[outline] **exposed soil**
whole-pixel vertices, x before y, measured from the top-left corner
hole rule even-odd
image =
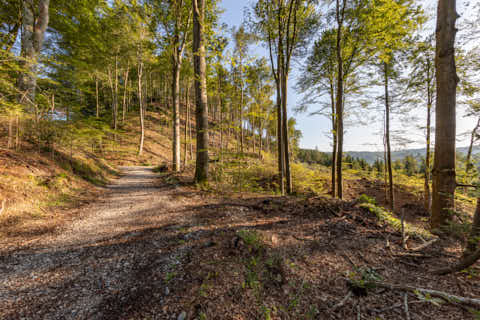
[[[455,261],[460,254],[461,244],[448,240],[441,240],[421,251],[411,254],[400,247],[400,234],[386,226],[380,225],[372,214],[357,207],[354,202],[343,202],[319,197],[307,199],[242,195],[223,198],[197,190],[181,177],[165,174],[159,177],[146,167],[123,167],[123,176],[111,185],[103,198],[82,208],[77,219],[63,228],[22,246],[0,248],[0,319],[168,319],[204,319],[406,319],[403,292],[372,288],[365,292],[357,292],[340,307],[334,308],[353,288],[347,285],[348,273],[361,268],[389,283],[402,284],[445,291],[459,296],[480,297],[480,271],[477,265],[471,272],[439,277],[431,275],[429,271]],[[410,293],[408,297],[410,319],[475,319],[467,308],[447,302],[437,306]],[[423,243],[420,239],[411,239],[407,244],[411,248]]]

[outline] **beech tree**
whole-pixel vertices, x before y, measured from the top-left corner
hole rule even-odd
[[[299,54],[299,50],[306,47],[306,44],[317,28],[319,21],[319,17],[316,11],[315,1],[293,0],[281,0],[273,1],[259,0],[255,5],[253,11],[255,18],[254,24],[258,35],[267,45],[269,49],[272,72],[275,79],[277,90],[278,147],[280,179],[280,184],[282,195],[286,191],[289,195],[292,191],[292,182],[290,168],[290,156],[288,132],[288,117],[287,113],[288,81],[291,66],[292,56],[295,54]]]
[[[455,160],[456,132],[456,91],[459,80],[456,72],[455,59],[455,41],[456,31],[455,24],[457,19],[456,4],[456,0],[439,0],[437,11],[436,44],[435,67],[436,65],[436,111],[435,152],[433,172],[433,182],[431,227],[435,229],[440,227],[446,223],[451,217],[451,210],[454,210],[454,196],[456,185]]]
[[[44,36],[49,20],[49,0],[41,0],[36,3],[32,0],[23,0],[22,13],[22,27],[23,31],[21,36],[22,54],[21,63],[25,71],[19,74],[18,84],[20,93],[20,102],[25,105],[35,106],[35,98],[37,79],[37,67],[39,55],[43,44]]]
[[[181,147],[180,124],[180,73],[183,61],[185,49],[191,36],[192,8],[191,0],[167,0],[163,2],[153,1],[153,6],[158,6],[157,10],[161,16],[160,18],[164,29],[163,32],[166,49],[170,52],[171,58],[172,79],[171,88],[173,111],[173,143],[172,147],[173,161],[173,170],[177,172],[180,171],[181,160],[180,151]]]
[[[434,66],[435,55],[434,40],[433,35],[426,36],[426,38],[416,42],[415,46],[408,57],[412,70],[408,75],[407,89],[406,94],[413,96],[410,100],[414,102],[415,106],[418,102],[426,107],[426,121],[425,126],[422,125],[425,131],[425,144],[426,148],[425,157],[424,188],[424,207],[429,213],[431,208],[431,191],[430,187],[432,155],[431,146],[432,116],[435,98],[435,64]]]
[[[196,115],[197,145],[197,150],[195,176],[196,183],[206,183],[208,180],[209,156],[208,152],[209,148],[208,119],[207,91],[206,74],[205,25],[206,21],[205,16],[205,0],[192,0],[193,10],[193,49],[194,71],[195,77],[194,81],[195,91]]]

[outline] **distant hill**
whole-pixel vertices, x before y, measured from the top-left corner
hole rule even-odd
[[[310,162],[306,159],[310,159],[317,163],[321,163],[328,166],[331,161],[331,153],[323,152],[318,151],[309,149],[301,149],[299,156],[300,160],[306,162]],[[366,161],[370,164],[374,164],[375,160],[379,159],[383,161],[384,156],[383,152],[363,151],[348,151],[344,153],[354,158],[362,159]],[[424,147],[420,149],[408,149],[397,151],[392,151],[392,161],[401,160],[408,156],[412,156],[416,158],[421,158],[425,156],[426,149]],[[460,147],[456,149],[458,153],[466,155],[468,151],[468,147]],[[473,147],[473,155],[480,155],[480,146]]]
[[[345,153],[355,158],[365,159],[364,160],[371,164],[377,159],[383,160],[384,156],[383,152],[358,151],[349,151]],[[408,149],[397,151],[392,151],[392,161],[401,160],[410,155],[416,158],[420,158],[425,156],[426,151],[425,147],[420,149]],[[457,153],[465,154],[466,155],[468,151],[468,147],[457,147]],[[477,154],[480,153],[480,146],[473,147],[473,154]]]

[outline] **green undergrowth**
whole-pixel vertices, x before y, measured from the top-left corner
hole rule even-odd
[[[365,209],[374,214],[378,218],[379,222],[386,223],[397,231],[401,232],[402,226],[401,219],[398,218],[391,212],[382,207],[376,205],[375,203],[363,202],[358,206]],[[420,236],[426,239],[430,239],[435,237],[433,234],[421,227],[418,227],[404,221],[405,230],[405,234],[416,237]]]

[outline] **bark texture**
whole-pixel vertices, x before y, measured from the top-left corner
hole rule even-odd
[[[205,0],[192,0],[194,21],[193,28],[193,50],[194,58],[195,88],[196,110],[197,142],[197,151],[195,177],[196,183],[206,183],[208,180],[209,157],[208,152],[209,139],[208,132],[208,113],[206,75],[205,43],[204,26],[205,4]]]
[[[36,5],[34,0],[23,0],[22,29],[22,34],[21,38],[22,52],[21,66],[23,69],[19,76],[18,82],[18,86],[21,94],[19,100],[21,104],[33,106],[35,102],[35,95],[37,79],[36,75],[37,71],[38,58],[43,44],[44,34],[47,28],[49,20],[49,0],[40,0]],[[38,8],[37,12],[33,11]]]
[[[346,0],[343,0],[342,8],[340,5],[340,0],[336,0],[336,9],[337,31],[336,47],[337,53],[337,81],[336,104],[337,130],[337,157],[336,162],[337,176],[337,197],[341,199],[343,198],[342,171],[343,149],[344,128],[343,113],[343,99],[344,91],[343,66],[342,45],[341,47],[342,34],[342,30],[345,12]]]
[[[433,177],[433,191],[431,223],[432,228],[438,228],[445,224],[451,217],[451,212],[454,208],[454,194],[456,186],[455,157],[456,113],[456,91],[458,80],[455,63],[455,40],[456,32],[455,23],[457,18],[456,7],[456,0],[438,0],[436,36],[436,57],[435,61],[436,69],[436,82],[437,86],[436,111],[435,150]]]

